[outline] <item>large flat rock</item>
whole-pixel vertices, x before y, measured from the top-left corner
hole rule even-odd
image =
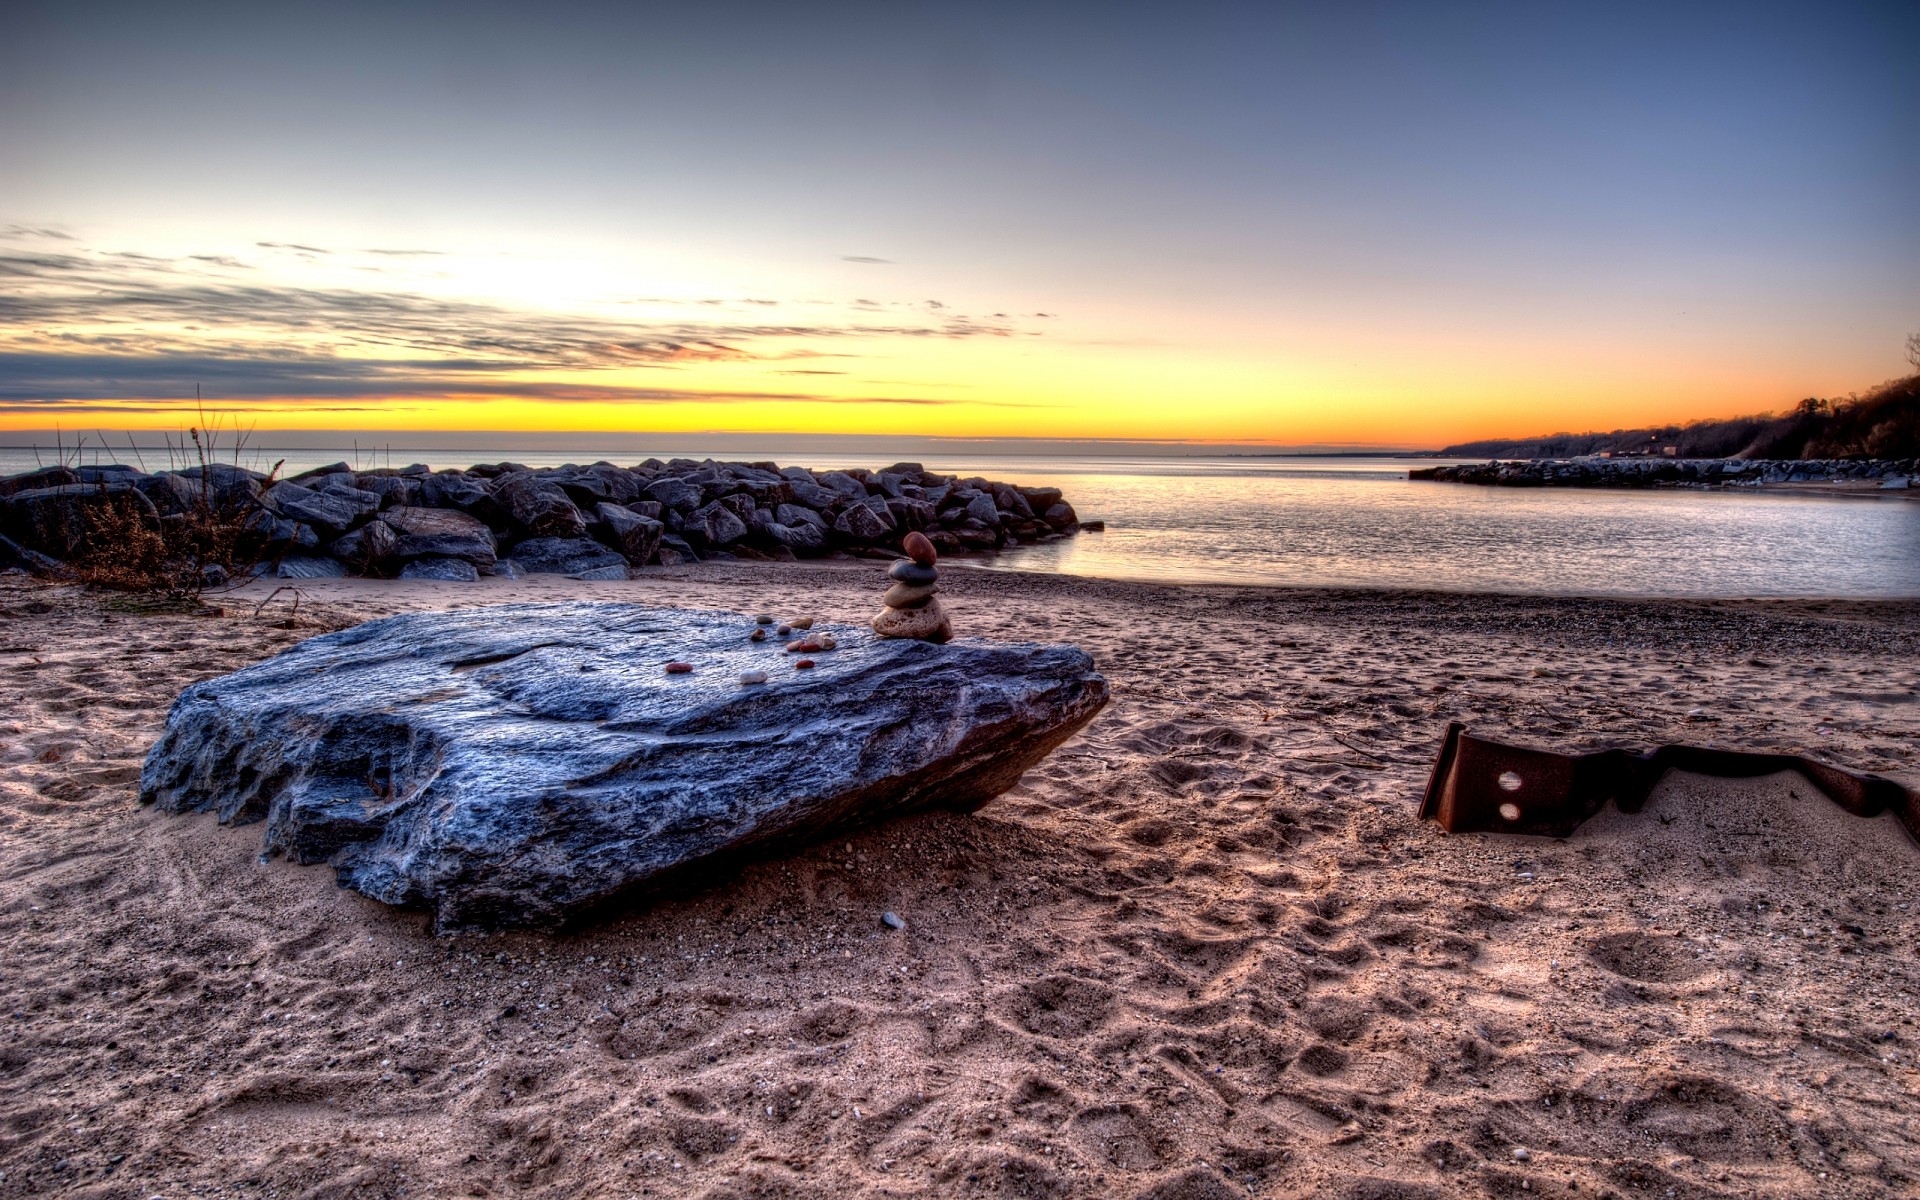
[[[215,811],[223,821],[266,820],[265,848],[300,862],[332,861],[342,884],[387,903],[431,909],[437,927],[555,927],[628,895],[721,870],[723,860],[919,807],[978,808],[1087,722],[1107,700],[1107,683],[1075,646],[960,641],[944,645],[878,639],[865,627],[829,626],[841,648],[811,655],[818,667],[797,671],[778,640],[750,643],[751,619],[735,614],[616,604],[562,603],[399,615],[307,641],[261,664],[184,690],[142,772],[142,800],[171,811]],[[740,673],[764,669],[771,682],[743,687]],[[694,673],[666,675],[663,665],[692,662]]]

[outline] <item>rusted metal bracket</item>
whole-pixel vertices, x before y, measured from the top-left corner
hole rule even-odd
[[[1896,781],[1792,755],[1730,751],[1672,744],[1642,754],[1620,748],[1573,756],[1475,738],[1458,722],[1450,723],[1419,812],[1452,833],[1492,831],[1564,837],[1611,800],[1625,813],[1638,812],[1666,771],[1679,770],[1723,778],[1749,778],[1793,770],[1846,811],[1865,818],[1893,811],[1911,836],[1920,842],[1920,796]]]

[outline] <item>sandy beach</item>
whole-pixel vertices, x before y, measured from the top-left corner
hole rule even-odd
[[[976,816],[910,815],[567,935],[430,936],[423,920],[336,888],[329,869],[259,861],[260,830],[140,809],[138,769],[180,687],[263,659],[304,637],[396,611],[575,597],[866,620],[878,605],[883,563],[706,564],[597,584],[549,576],[468,584],[311,580],[255,609],[268,587],[218,599],[223,616],[143,615],[79,589],[0,577],[0,1197],[1101,1197],[1892,1197],[1920,1192],[1920,851],[1891,819],[1850,818],[1791,775],[1740,783],[1671,776],[1640,816],[1603,813],[1566,840],[1447,835],[1417,819],[1418,796],[1446,723],[1561,750],[1677,741],[1804,752],[1920,784],[1920,602],[1679,602],[1151,585],[956,568],[942,582],[960,637],[1075,642],[1093,653],[1115,697],[1086,730]]]

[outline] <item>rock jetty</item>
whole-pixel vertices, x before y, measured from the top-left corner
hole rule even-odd
[[[1920,460],[1773,460],[1580,457],[1570,459],[1504,460],[1409,470],[1409,479],[1515,487],[1647,488],[1660,487],[1760,487],[1794,484],[1823,484],[1851,490],[1901,491],[1920,488]]]
[[[423,465],[361,472],[339,463],[281,479],[227,464],[149,474],[124,466],[53,467],[0,480],[0,565],[51,573],[88,552],[95,507],[115,502],[149,525],[186,518],[209,490],[223,508],[242,510],[267,562],[288,579],[351,574],[461,580],[491,574],[558,573],[586,579],[626,578],[630,568],[728,557],[781,559],[898,551],[906,535],[918,532],[942,553],[993,551],[1072,535],[1081,527],[1076,513],[1057,488],[1029,487],[926,471],[920,463],[899,463],[882,470],[815,470],[772,463],[649,459],[630,468],[606,462],[534,469],[509,462],[436,472]]]
[[[332,862],[343,885],[390,904],[430,909],[437,927],[559,927],[608,904],[675,881],[697,885],[738,855],[796,843],[893,813],[936,806],[970,812],[1004,790],[1103,707],[1109,690],[1087,654],[1074,646],[881,639],[865,628],[810,623],[806,633],[836,646],[809,670],[783,670],[780,643],[750,639],[751,615],[580,602],[403,614],[306,641],[265,662],[185,689],[141,773],[141,800],[168,811],[213,811],[225,822],[264,821],[265,849],[301,863]]]

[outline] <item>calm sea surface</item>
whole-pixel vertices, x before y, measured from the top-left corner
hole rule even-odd
[[[1045,571],[1136,580],[1390,587],[1585,595],[1920,597],[1920,500],[1669,491],[1637,492],[1492,488],[1408,481],[1407,469],[1426,462],[1402,459],[1246,458],[1041,458],[1012,456],[926,462],[929,469],[1062,488],[1083,519],[1105,519],[1108,530],[1001,554],[988,568]],[[572,453],[393,452],[393,466],[421,460],[437,468],[508,457],[534,466],[598,460],[603,454],[589,447]],[[351,451],[269,450],[257,451],[261,467],[283,456],[289,472],[353,456]],[[33,468],[33,454],[0,449],[0,475]],[[893,460],[855,457],[807,465],[880,467]],[[792,458],[730,450],[727,459]],[[148,469],[168,465],[147,450]]]

